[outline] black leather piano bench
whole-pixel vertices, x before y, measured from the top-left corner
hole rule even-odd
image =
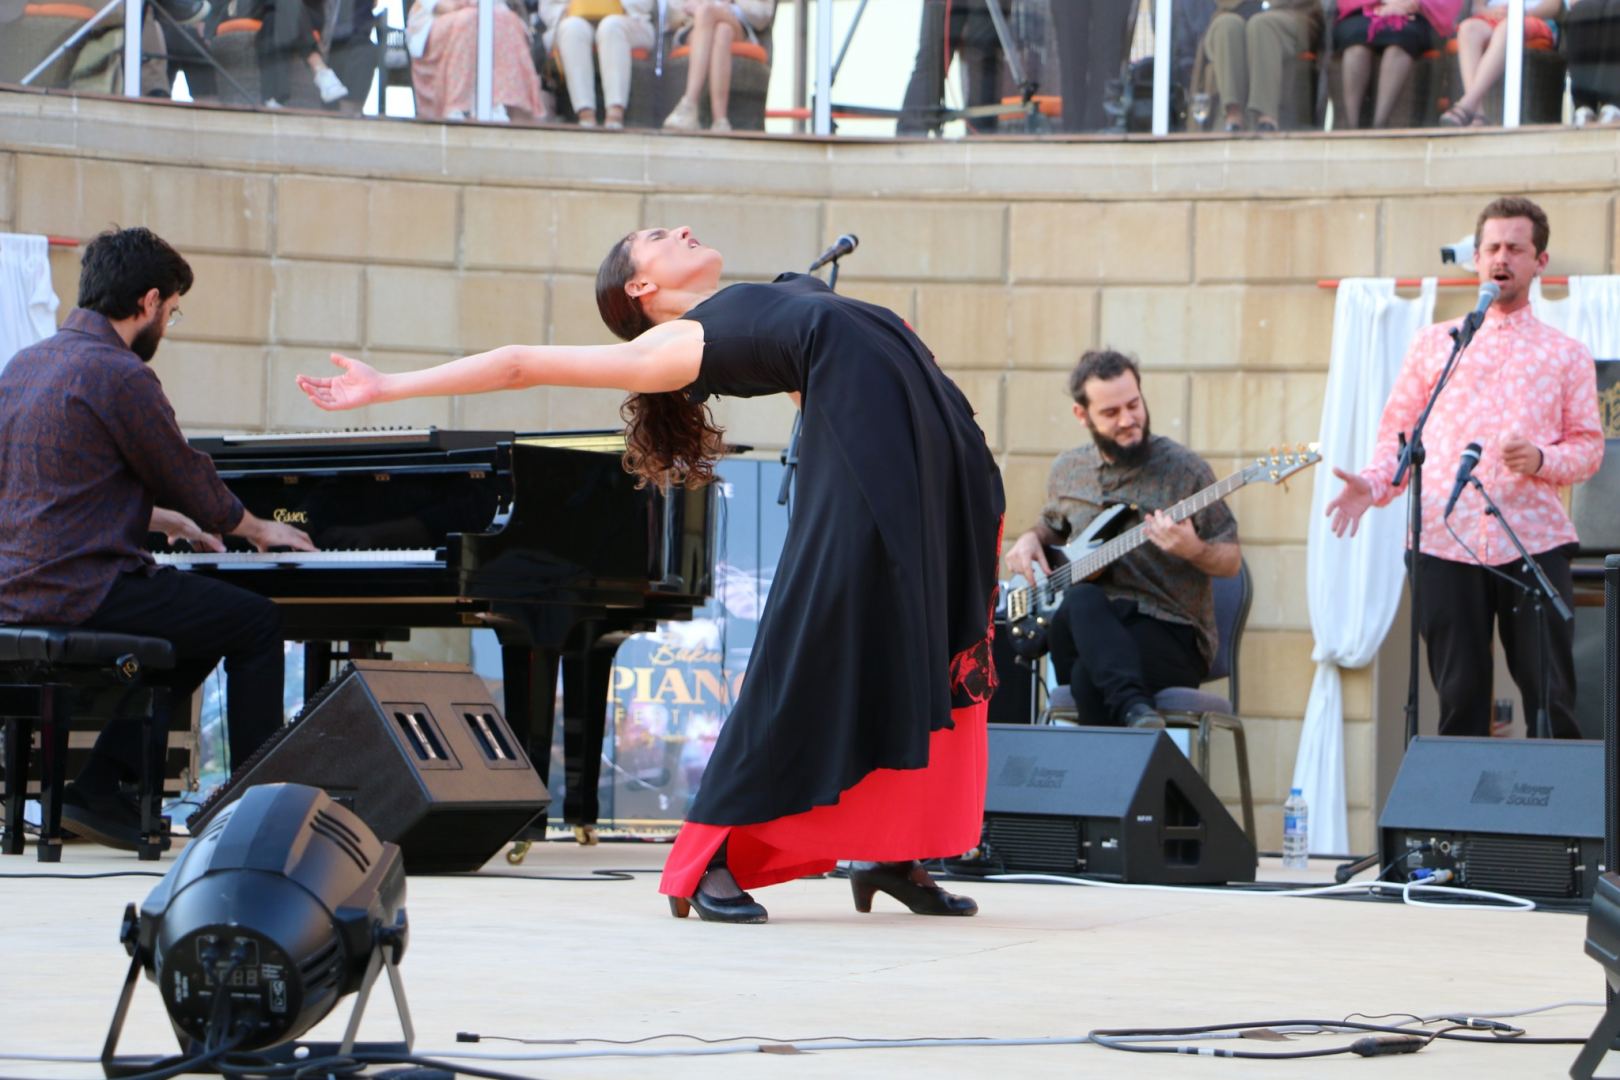
[[[28,794],[29,763],[35,730],[40,735],[39,798],[43,813],[36,853],[40,862],[59,862],[62,848],[61,821],[69,734],[76,702],[83,691],[109,687],[140,688],[145,672],[173,669],[176,660],[170,642],[161,639],[62,627],[0,625],[0,719],[3,723],[4,752],[3,765],[4,835],[0,854],[21,855],[24,841],[23,810]],[[160,814],[171,702],[167,687],[150,686],[150,707],[142,711],[143,749],[139,794],[141,817],[138,855],[141,860],[157,860],[167,840],[167,821]]]

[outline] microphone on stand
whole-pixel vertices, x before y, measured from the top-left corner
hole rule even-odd
[[[1487,281],[1481,284],[1475,308],[1465,318],[1463,324],[1463,333],[1470,337],[1483,323],[1487,310],[1500,296],[1501,288],[1493,281]]]
[[[1462,453],[1454,485],[1444,509],[1443,519],[1448,518],[1453,511],[1456,503],[1469,481],[1472,473],[1480,460],[1482,449],[1478,442],[1469,442]]]
[[[853,234],[843,234],[824,252],[810,265],[808,272],[813,272],[825,265],[853,252],[858,247],[859,239]]]

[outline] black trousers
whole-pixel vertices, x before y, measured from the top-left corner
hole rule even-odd
[[[1572,97],[1575,105],[1596,109],[1605,104],[1620,104],[1620,0],[1583,0],[1570,8],[1561,18],[1567,46]]]
[[[1126,710],[1138,703],[1152,704],[1155,692],[1170,687],[1195,687],[1204,681],[1208,668],[1199,651],[1197,628],[1144,615],[1133,600],[1108,597],[1098,585],[1083,583],[1069,588],[1048,630],[1051,659],[1061,682],[1067,677],[1081,724],[1099,726],[1124,724]]]
[[[923,8],[918,49],[914,69],[902,101],[902,114],[897,125],[897,135],[918,135],[940,130],[943,98],[947,67],[947,50],[959,55],[966,77],[966,103],[969,107],[995,103],[1001,68],[1005,61],[1004,52],[985,0],[956,0],[950,6],[947,26],[945,0],[926,0]],[[982,134],[996,131],[996,117],[977,117],[966,120],[967,127]],[[1009,10],[1007,0],[1000,0],[1004,14]]]
[[[1105,109],[1107,82],[1120,77],[1126,54],[1125,29],[1138,0],[1066,0],[1051,5],[1052,29],[1058,48],[1063,106],[1063,129],[1068,132],[1096,132],[1108,128],[1112,122]]]
[[[1476,565],[1424,555],[1419,558],[1421,601],[1420,632],[1427,646],[1429,671],[1440,698],[1439,734],[1486,737],[1491,733],[1493,694],[1491,675],[1493,626],[1498,626],[1511,675],[1523,698],[1528,730],[1533,736],[1540,699],[1539,627],[1533,603],[1523,590]],[[1546,674],[1550,687],[1549,718],[1553,736],[1563,738],[1580,737],[1573,713],[1574,699],[1573,624],[1562,621],[1545,601],[1543,621],[1547,631]],[[1535,555],[1548,579],[1570,605],[1574,602],[1568,547]],[[1535,578],[1517,561],[1494,568],[1533,587]]]
[[[204,576],[164,568],[155,574],[127,573],[120,576],[108,596],[83,624],[84,628],[164,638],[173,644],[178,662],[171,672],[153,674],[151,682],[169,687],[177,694],[191,694],[223,658],[227,676],[227,718],[229,765],[234,769],[283,724],[284,655],[279,611],[271,601],[240,588]],[[103,727],[80,783],[101,790],[139,775],[140,720],[122,716]]]

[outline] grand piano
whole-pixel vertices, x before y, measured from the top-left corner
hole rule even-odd
[[[551,762],[557,676],[562,669],[566,820],[586,840],[595,826],[610,669],[619,642],[661,620],[688,619],[712,592],[714,491],[640,489],[621,465],[622,435],[606,432],[536,434],[427,428],[333,433],[242,435],[191,439],[192,445],[210,455],[226,485],[258,516],[292,524],[310,533],[318,553],[155,551],[157,561],[228,581],[274,600],[282,612],[285,638],[305,644],[306,699],[329,679],[334,660],[378,656],[388,642],[407,640],[413,628],[486,627],[495,631],[501,647],[507,720],[536,763]],[[528,834],[541,835],[544,818]]]

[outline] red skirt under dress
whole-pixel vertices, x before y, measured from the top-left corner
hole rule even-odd
[[[726,863],[741,889],[753,889],[832,870],[838,860],[898,861],[958,856],[978,845],[982,824],[987,761],[986,700],[951,710],[954,726],[931,733],[927,767],[907,770],[877,769],[843,792],[836,804],[756,824],[725,826],[687,822],[682,826],[664,868],[659,892],[672,896],[691,897],[720,845],[727,844]]]

